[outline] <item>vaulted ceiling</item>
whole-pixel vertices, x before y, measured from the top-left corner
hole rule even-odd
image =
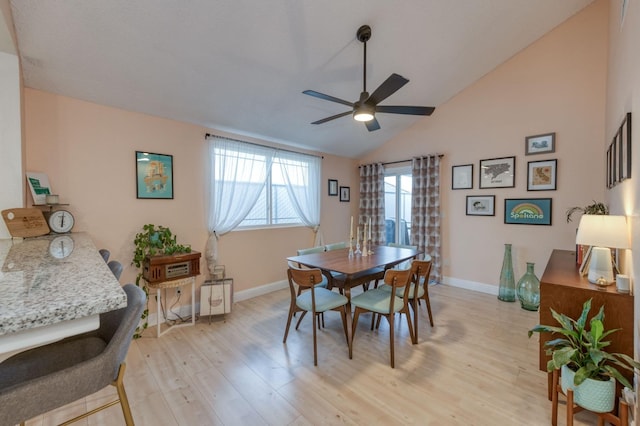
[[[146,113],[267,140],[353,158],[373,150],[419,120],[437,120],[438,106],[589,4],[592,0],[265,0],[56,0],[11,0],[11,7],[26,86],[114,107]],[[349,115],[317,126],[310,122],[350,110],[347,106],[303,95],[301,91],[310,89],[353,102],[363,89],[363,44],[356,40],[356,30],[365,23],[371,26],[373,35],[367,44],[367,91],[372,92],[393,72],[411,80],[382,104],[436,106],[433,116],[428,117],[377,113],[381,129],[371,132]]]

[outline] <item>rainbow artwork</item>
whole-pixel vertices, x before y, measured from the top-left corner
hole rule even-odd
[[[514,224],[547,225],[551,225],[551,198],[544,198],[542,199],[505,199],[505,223]]]

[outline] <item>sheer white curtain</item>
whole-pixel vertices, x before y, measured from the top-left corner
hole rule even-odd
[[[217,258],[217,238],[232,230],[240,224],[254,206],[266,182],[276,150],[272,148],[216,137],[209,140],[209,161],[210,173],[208,197],[208,222],[209,236],[205,255],[211,272]]]
[[[302,154],[283,151],[278,151],[277,156],[288,192],[295,210],[300,217],[305,226],[312,228],[315,234],[315,246],[324,244],[320,230],[320,182],[321,158],[310,156],[303,161],[300,160]]]

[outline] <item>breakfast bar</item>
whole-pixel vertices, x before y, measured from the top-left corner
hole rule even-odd
[[[69,336],[99,328],[99,314],[125,307],[127,303],[126,295],[120,285],[103,260],[91,239],[86,233],[70,233],[22,239],[0,239],[0,362],[12,355],[23,350],[55,341]]]

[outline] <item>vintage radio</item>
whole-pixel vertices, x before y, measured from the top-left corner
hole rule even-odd
[[[193,251],[190,253],[186,253],[171,255],[154,256],[145,258],[143,264],[143,277],[147,282],[152,283],[168,281],[195,276],[200,274],[200,262],[201,252]]]

